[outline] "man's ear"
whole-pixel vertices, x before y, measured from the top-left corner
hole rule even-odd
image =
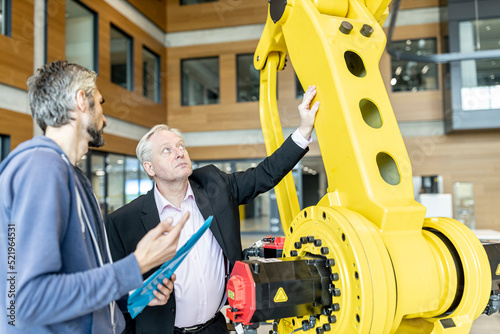
[[[82,90],[78,90],[76,95],[77,109],[82,112],[85,112],[86,108],[86,104],[88,103],[86,95],[84,91]]]
[[[146,160],[143,164],[144,169],[148,175],[148,176],[153,177],[154,177],[155,173],[152,165],[151,162],[147,161]]]

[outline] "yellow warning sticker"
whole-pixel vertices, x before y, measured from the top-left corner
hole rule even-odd
[[[496,271],[496,275],[499,276],[500,276],[500,264],[499,264]]]
[[[234,295],[235,295],[233,291],[229,290],[228,291],[228,297],[229,299],[233,299],[234,301]]]
[[[281,287],[280,287],[277,292],[274,298],[274,302],[276,303],[285,302],[289,299],[288,298],[283,288]]]

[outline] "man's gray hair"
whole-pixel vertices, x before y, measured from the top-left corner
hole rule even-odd
[[[179,136],[183,141],[184,139],[180,131],[176,129],[170,127],[164,124],[159,124],[154,126],[151,130],[142,137],[136,149],[136,154],[139,161],[142,167],[145,161],[152,161],[152,154],[151,149],[150,138],[156,133],[163,131],[170,131],[174,133]]]
[[[28,79],[28,94],[31,111],[33,118],[43,131],[45,132],[47,126],[59,127],[69,123],[73,118],[70,112],[76,110],[77,106],[76,97],[78,91],[82,89],[89,100],[91,110],[94,106],[94,102],[92,98],[97,90],[96,80],[97,74],[93,71],[74,63],[70,63],[66,61],[55,61],[45,65],[37,70],[37,73]]]

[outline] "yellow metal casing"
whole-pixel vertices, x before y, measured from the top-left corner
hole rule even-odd
[[[463,228],[453,228],[459,223],[452,220],[437,220],[432,229],[445,236],[446,242],[424,227],[425,208],[414,200],[411,166],[378,66],[386,41],[381,25],[387,16],[389,1],[353,0],[298,0],[280,1],[272,0],[270,6],[283,6],[283,12],[272,20],[270,12],[254,57],[254,66],[261,71],[260,109],[262,126],[268,154],[272,153],[283,141],[276,100],[276,71],[283,69],[287,52],[303,87],[316,85],[321,106],[316,119],[315,128],[329,184],[328,194],[314,207],[300,211],[293,180],[290,174],[276,189],[281,219],[287,237],[284,252],[287,257],[295,242],[306,234],[323,239],[331,257],[339,264],[341,299],[331,301],[341,307],[332,313],[338,318],[332,330],[344,333],[467,333],[472,322],[486,306],[490,290],[488,261],[479,241],[470,233],[468,242]],[[300,321],[283,319],[279,329],[285,333],[299,326]],[[457,293],[457,281],[462,278],[473,286]],[[308,252],[319,255],[319,250],[305,247],[299,250],[299,255]],[[464,262],[464,272],[456,272],[456,261]],[[459,254],[459,261],[453,258],[452,254]]]

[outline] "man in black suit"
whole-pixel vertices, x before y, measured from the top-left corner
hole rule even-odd
[[[113,260],[119,260],[134,251],[140,238],[167,216],[175,220],[187,212],[192,213],[181,234],[178,245],[183,245],[211,214],[214,218],[209,229],[197,243],[176,271],[174,289],[163,305],[147,308],[133,320],[128,315],[126,333],[208,334],[227,333],[225,319],[220,310],[225,302],[225,278],[234,262],[242,259],[239,212],[239,205],[250,203],[256,196],[273,188],[294,167],[307,151],[319,102],[309,106],[316,93],[315,87],[311,85],[305,93],[302,103],[298,106],[301,122],[299,128],[286,140],[280,148],[256,167],[243,172],[228,174],[211,165],[193,171],[189,156],[180,133],[163,125],[157,125],[142,138],[137,148],[137,156],[147,174],[156,182],[152,190],[109,215],[106,225]],[[144,275],[144,279],[153,274],[153,270]]]

